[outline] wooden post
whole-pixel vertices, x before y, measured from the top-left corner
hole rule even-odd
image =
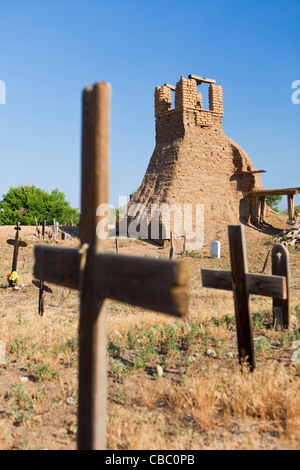
[[[38,226],[38,223],[37,218],[35,218],[36,230],[38,237],[39,239],[40,237],[40,230]]]
[[[265,198],[263,195],[260,199],[260,207],[261,205],[260,212],[260,224],[264,224],[263,223],[265,219]]]
[[[186,252],[186,248],[187,236],[186,230],[184,231],[184,235],[183,250],[183,254],[187,253]]]
[[[171,247],[170,245],[169,259],[173,259],[175,255],[175,248],[173,238],[173,234],[171,231],[170,236],[170,243]]]
[[[260,274],[253,274],[248,272],[245,238],[243,224],[236,226],[229,226],[228,230],[230,246],[230,253],[232,272],[222,271],[202,270],[202,279],[203,287],[227,290],[232,290],[234,295],[239,357],[241,363],[247,361],[250,366],[250,370],[255,369],[255,359],[253,343],[252,321],[249,300],[249,294],[253,294],[267,296],[277,299],[288,299],[289,280],[287,274],[279,275],[275,274],[271,276]],[[277,244],[273,250],[277,250]]]
[[[261,215],[261,205],[259,197],[255,196],[252,197],[251,206],[251,223],[257,227],[259,227],[260,223]]]
[[[270,254],[271,250],[268,250],[268,252],[264,263],[263,268],[261,272],[262,274],[264,273],[267,266],[268,261]]]
[[[40,281],[39,298],[39,315],[43,316],[44,312],[44,299],[43,292],[44,294],[43,285],[43,281]]]
[[[285,299],[274,297],[273,300],[273,316],[274,326],[280,322],[284,328],[289,329],[290,323],[290,297],[289,293],[290,287],[290,276],[289,257],[289,253],[287,249],[282,245],[275,245],[272,250],[272,275],[282,276],[286,278],[287,286],[287,296]],[[281,308],[281,319],[277,317],[280,316],[280,310]]]
[[[289,218],[290,220],[294,220],[295,218],[294,198],[294,195],[289,195],[287,196],[288,200],[288,212]]]

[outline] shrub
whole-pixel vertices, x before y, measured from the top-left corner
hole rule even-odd
[[[70,203],[65,200],[65,195],[56,188],[50,193],[34,186],[19,186],[13,188],[11,187],[0,203],[0,225],[13,225],[19,220],[22,225],[35,225],[35,218],[40,222],[46,220],[47,225],[51,225],[55,219],[61,223],[67,222],[69,225],[73,221],[76,225],[79,220],[79,210],[71,208]]]

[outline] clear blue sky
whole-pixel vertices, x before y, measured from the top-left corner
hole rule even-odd
[[[216,79],[223,86],[224,98],[224,132],[246,150],[256,168],[268,170],[262,177],[264,187],[269,189],[300,186],[300,106],[292,103],[292,82],[300,79],[300,0],[183,0],[106,0],[0,0],[0,79],[6,83],[6,105],[0,104],[0,196],[6,193],[11,185],[32,184],[49,191],[57,187],[65,193],[72,206],[80,207],[81,92],[84,87],[99,81],[108,81],[112,84],[111,177],[111,203],[117,206],[119,195],[128,195],[140,185],[155,145],[154,88],[167,82],[175,85],[181,75],[187,76],[191,73]]]

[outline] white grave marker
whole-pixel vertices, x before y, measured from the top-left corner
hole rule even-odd
[[[211,244],[210,254],[211,258],[220,258],[221,254],[221,243],[218,241],[212,241]]]

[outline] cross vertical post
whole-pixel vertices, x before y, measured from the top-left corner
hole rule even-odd
[[[45,239],[46,225],[46,220],[43,220],[42,231],[42,238]]]
[[[232,282],[234,297],[236,317],[239,356],[241,361],[247,358],[250,365],[251,369],[255,369],[255,361],[252,326],[252,321],[249,304],[249,294],[247,290],[246,279],[245,274],[248,274],[248,265],[244,232],[240,226],[229,226],[228,228],[230,251],[230,255],[232,270]]]
[[[56,221],[54,217],[53,220],[53,240],[56,241]]]
[[[260,224],[264,224],[263,223],[265,219],[265,207],[266,205],[265,198],[263,195],[260,199],[261,208],[260,219]]]
[[[43,281],[40,281],[39,296],[39,315],[42,316],[43,316],[44,312],[44,303],[43,286]]]
[[[19,233],[21,230],[20,224],[19,221],[18,221],[15,228],[16,232],[15,238],[14,249],[13,259],[12,266],[12,272],[17,271],[17,267],[19,248]]]
[[[291,194],[287,196],[288,200],[288,213],[290,221],[295,219],[295,211],[294,200],[294,196],[295,195]]]
[[[39,230],[37,218],[35,218],[36,230],[38,238],[40,238],[40,228]]]
[[[101,218],[96,215],[97,208],[103,204],[109,204],[109,138],[110,116],[110,85],[106,83],[98,83],[93,87],[88,87],[83,91],[82,158],[81,218],[81,245],[88,244],[89,248],[87,256],[85,274],[82,285],[79,334],[80,342],[79,384],[79,399],[78,420],[79,424],[78,445],[79,450],[90,449],[106,449],[106,412],[107,394],[106,345],[106,323],[105,300],[97,297],[97,289],[95,277],[95,256],[103,250],[104,240],[97,237],[96,228]]]

